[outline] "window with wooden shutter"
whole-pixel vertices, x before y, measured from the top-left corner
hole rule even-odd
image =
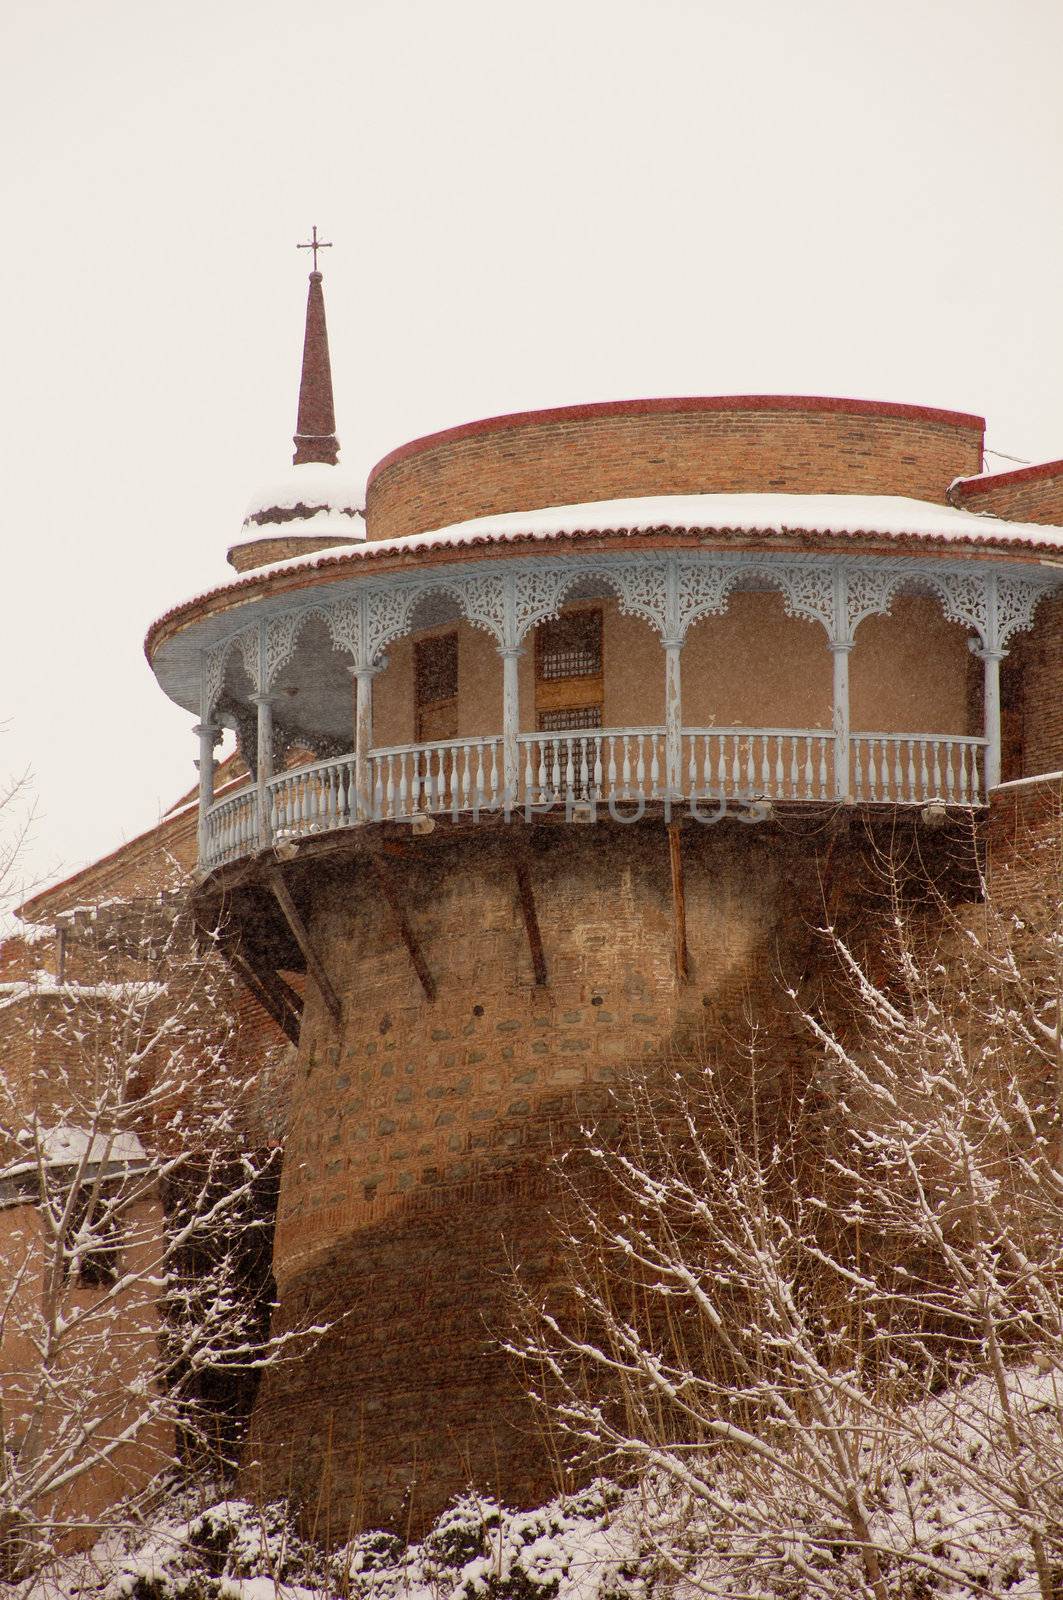
[[[563,708],[540,712],[538,716],[539,732],[554,732],[574,730],[600,729],[602,725],[601,705],[573,708]]]
[[[540,625],[535,635],[535,706],[538,731],[557,731],[567,728],[596,728],[602,725],[603,686],[602,609],[595,607],[573,610]]]

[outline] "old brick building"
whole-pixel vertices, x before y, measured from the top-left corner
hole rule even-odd
[[[225,981],[224,968],[207,977],[183,908],[195,859],[196,802],[188,795],[156,827],[19,907],[25,930],[0,942],[0,1408],[5,1494],[0,1514],[0,1577],[18,1572],[33,1539],[92,1543],[96,1519],[152,1481],[190,1435],[176,1428],[176,1412],[142,1402],[144,1379],[160,1372],[167,1315],[158,1284],[171,1265],[166,1222],[215,1162],[223,1186],[249,1150],[259,1173],[246,1207],[266,1233],[275,1203],[288,1043],[246,989]],[[253,1396],[254,1376],[202,1369],[195,1381],[196,1399],[209,1410],[209,1449],[234,1452]],[[257,1302],[269,1292],[269,1251],[249,1229],[233,1282],[258,1327]],[[245,1086],[229,1136],[211,1116],[202,1090],[213,1098],[219,1058],[229,1082]],[[219,786],[247,781],[237,757],[219,769]],[[198,1265],[210,1268],[210,1229],[204,1228]],[[83,1223],[96,1217],[92,1243],[78,1245]],[[34,1518],[52,1526],[46,1537]]]
[[[197,896],[203,917],[225,913],[230,953],[254,1000],[298,1046],[274,1251],[279,1329],[321,1315],[339,1319],[314,1357],[269,1374],[259,1396],[246,1477],[268,1493],[292,1486],[337,1530],[398,1517],[419,1524],[470,1478],[518,1501],[553,1489],[551,1459],[500,1348],[508,1270],[545,1289],[556,1273],[549,1218],[556,1194],[549,1158],[569,1144],[577,1119],[609,1113],[613,1088],[751,1011],[777,1031],[780,1084],[792,1067],[776,982],[808,980],[825,888],[840,914],[862,916],[868,841],[915,840],[928,863],[969,820],[991,842],[994,879],[1020,885],[1023,837],[1055,827],[1063,753],[1063,462],[987,476],[980,417],[900,404],[785,395],[611,402],[488,419],[406,444],[377,464],[364,491],[339,468],[320,272],[311,273],[294,467],[251,505],[230,583],[170,612],[150,628],[145,651],[164,691],[198,719]],[[235,727],[250,776],[221,788],[212,755],[224,726]]]

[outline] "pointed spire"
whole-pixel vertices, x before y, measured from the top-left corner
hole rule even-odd
[[[321,272],[316,267],[317,250],[322,247],[314,229],[314,270],[310,272],[295,445],[294,464],[317,463],[333,465],[337,463],[339,446],[336,433],[330,361]]]

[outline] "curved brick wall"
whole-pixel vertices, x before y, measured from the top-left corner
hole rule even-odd
[[[1063,696],[1059,693],[1063,679],[1063,598],[1052,595],[1042,600],[1036,611],[1033,628],[1028,635],[1018,635],[1013,646],[1025,652],[1025,670],[1022,700],[1022,777],[1063,771]]]
[[[569,1141],[574,1117],[609,1109],[609,1089],[628,1071],[690,1041],[707,1016],[738,1015],[747,990],[773,1006],[780,948],[803,965],[818,902],[815,851],[778,830],[686,825],[683,833],[692,982],[680,988],[675,981],[667,833],[661,825],[600,824],[535,829],[530,867],[549,969],[549,985],[535,989],[514,872],[512,829],[424,841],[418,854],[392,861],[397,889],[440,990],[434,1006],[424,1000],[403,946],[382,914],[379,892],[358,861],[293,876],[293,887],[344,1001],[344,1028],[335,1035],[309,983],[275,1244],[281,1328],[310,1317],[347,1315],[310,1358],[267,1373],[256,1410],[251,1485],[268,1494],[292,1487],[339,1530],[406,1518],[405,1496],[413,1488],[413,1524],[421,1525],[470,1480],[525,1505],[554,1492],[545,1450],[491,1330],[505,1328],[503,1282],[508,1252],[531,1283],[547,1283],[555,1272],[546,1156]],[[791,1066],[780,1040],[781,1070]]]
[[[503,417],[448,430],[402,447],[380,461],[369,480],[366,520],[370,539],[407,535],[478,516],[547,506],[626,497],[709,492],[889,493],[943,503],[953,478],[981,472],[983,425],[981,418],[926,408],[855,401],[791,397],[726,397],[630,402],[568,408]]]

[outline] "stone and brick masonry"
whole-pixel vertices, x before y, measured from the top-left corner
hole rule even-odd
[[[830,829],[686,825],[683,830],[690,982],[676,981],[668,836],[662,824],[637,824],[533,829],[530,868],[548,964],[549,985],[536,987],[517,895],[511,829],[470,828],[415,844],[392,866],[410,922],[440,989],[430,1005],[374,890],[365,857],[306,872],[302,907],[344,1006],[338,1031],[308,985],[273,1257],[283,1329],[317,1318],[338,1319],[313,1356],[265,1375],[245,1477],[260,1492],[292,1490],[338,1538],[354,1525],[421,1526],[469,1481],[528,1505],[557,1490],[548,1450],[498,1342],[507,1327],[506,1279],[515,1267],[529,1287],[547,1290],[560,1271],[552,1223],[558,1200],[549,1158],[570,1145],[579,1120],[621,1114],[624,1078],[701,1049],[707,1030],[744,1028],[748,1013],[765,1018],[780,1006],[779,974],[797,978],[807,969],[822,914],[821,873],[832,850]],[[787,1027],[775,1017],[774,1068],[783,1094],[795,1069]]]
[[[786,397],[723,397],[601,404],[499,418],[449,430],[411,443],[385,457],[370,475],[366,512],[369,538],[400,537],[465,519],[528,508],[637,496],[715,493],[890,494],[942,502],[951,479],[981,471],[982,418],[901,405]]]

